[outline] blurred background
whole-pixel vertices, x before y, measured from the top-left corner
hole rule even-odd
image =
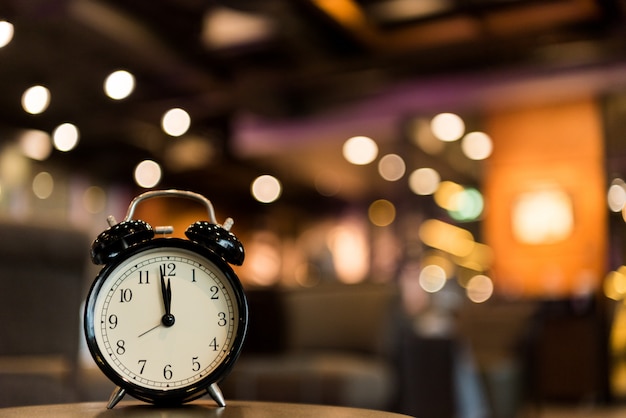
[[[541,416],[556,406],[589,412],[619,405],[626,394],[624,224],[626,160],[626,3],[622,0],[132,0],[0,0],[0,294],[14,296],[0,307],[0,401],[5,405],[106,399],[111,389],[85,351],[80,332],[80,306],[99,268],[89,262],[89,245],[106,227],[108,214],[123,220],[132,197],[151,189],[174,188],[199,192],[213,201],[219,222],[234,217],[233,231],[246,247],[246,263],[236,270],[248,292],[251,309],[250,336],[240,362],[223,384],[226,397],[367,407],[426,417],[488,417]],[[174,225],[176,236],[207,213],[187,201],[162,199],[145,202],[135,215],[153,225]]]

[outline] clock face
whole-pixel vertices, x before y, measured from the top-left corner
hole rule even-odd
[[[85,323],[88,344],[96,361],[107,375],[117,384],[130,390],[130,394],[150,400],[184,398],[218,380],[229,370],[241,350],[247,317],[246,303],[238,280],[230,268],[213,254],[188,241],[171,238],[158,239],[133,247],[129,255],[121,255],[123,259],[105,268],[96,280],[88,298]]]

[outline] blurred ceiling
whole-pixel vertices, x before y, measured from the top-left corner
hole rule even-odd
[[[55,153],[48,163],[69,166],[102,182],[130,181],[135,164],[146,157],[160,162],[166,170],[161,186],[193,189],[212,196],[216,193],[247,196],[250,182],[257,174],[276,174],[285,184],[284,200],[316,208],[331,202],[314,191],[314,180],[321,175],[344,183],[333,201],[339,203],[387,194],[394,189],[374,175],[375,169],[349,166],[339,154],[345,135],[361,131],[380,140],[382,149],[400,152],[409,145],[397,141],[399,125],[412,117],[440,111],[467,109],[477,113],[485,106],[504,105],[513,97],[523,101],[530,90],[554,97],[585,92],[601,93],[626,86],[626,2],[620,0],[225,0],[1,0],[0,17],[15,24],[14,40],[0,51],[0,123],[3,143],[14,140],[12,133],[28,127],[50,131],[62,122],[73,122],[82,132],[79,147],[68,154]],[[136,75],[137,87],[131,98],[116,102],[104,96],[101,88],[106,75],[117,69],[127,69]],[[478,181],[479,167],[457,165],[414,149],[409,166],[427,163],[464,182]],[[192,115],[192,130],[184,137],[173,139],[161,132],[159,125],[164,110],[180,106]],[[53,92],[50,108],[42,115],[27,115],[19,106],[22,91],[34,84],[44,84]]]

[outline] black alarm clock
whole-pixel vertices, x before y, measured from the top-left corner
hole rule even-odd
[[[127,394],[146,402],[162,405],[181,404],[209,394],[221,408],[226,404],[218,384],[231,370],[241,351],[247,330],[248,308],[242,285],[229,264],[242,265],[244,258],[244,247],[231,231],[232,219],[228,218],[222,226],[217,223],[212,203],[203,196],[193,192],[176,190],[159,190],[142,193],[131,202],[125,219],[118,223],[110,216],[108,220],[110,227],[99,235],[91,247],[92,262],[104,266],[97,276],[88,294],[84,314],[84,330],[89,351],[102,372],[116,385],[107,406],[110,410]],[[172,227],[152,227],[144,221],[133,219],[135,208],[142,201],[157,197],[178,197],[196,200],[206,207],[209,219],[196,222],[185,231],[186,239],[164,236],[173,231]]]

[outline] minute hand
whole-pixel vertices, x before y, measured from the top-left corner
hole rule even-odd
[[[173,325],[175,321],[174,317],[171,313],[171,302],[172,296],[170,279],[168,278],[166,286],[165,279],[165,273],[163,269],[160,269],[160,273],[161,291],[165,312],[162,318],[162,322],[164,326],[169,327]]]

